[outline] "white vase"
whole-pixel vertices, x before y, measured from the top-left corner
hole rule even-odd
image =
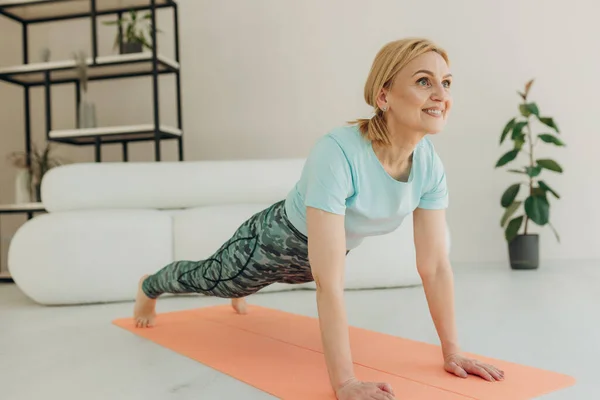
[[[84,100],[80,103],[79,116],[79,124],[78,128],[93,128],[97,127],[96,115],[96,111],[95,104]]]
[[[15,202],[18,204],[28,203],[31,202],[31,198],[30,183],[31,180],[29,171],[25,170],[18,170],[15,181]]]

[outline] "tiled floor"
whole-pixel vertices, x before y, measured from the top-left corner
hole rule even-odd
[[[132,303],[58,307],[39,306],[29,300],[12,284],[0,284],[0,398],[8,400],[79,400],[230,399],[259,400],[273,397],[193,361],[111,325],[111,320],[131,314]],[[594,400],[600,396],[600,262],[545,263],[539,271],[512,271],[503,265],[455,266],[456,298],[459,335],[464,350],[565,373],[578,378],[575,386],[541,397],[545,400]],[[438,343],[421,288],[347,292],[349,324],[431,343]],[[317,316],[313,291],[296,291],[284,293],[268,293],[252,296],[248,302],[311,316]],[[192,308],[225,303],[220,299],[197,297],[170,297],[159,301],[159,312]]]

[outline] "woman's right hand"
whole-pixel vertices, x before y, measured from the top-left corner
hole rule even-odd
[[[390,384],[381,382],[363,382],[356,380],[351,380],[340,387],[336,392],[336,396],[338,400],[393,400],[395,399],[393,390]]]

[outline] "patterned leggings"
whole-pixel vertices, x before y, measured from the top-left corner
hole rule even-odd
[[[295,228],[287,218],[285,211],[284,201],[280,201],[262,211],[257,213],[244,222],[226,242],[208,259],[197,261],[176,261],[169,264],[145,280],[142,285],[142,289],[149,298],[156,298],[164,293],[198,293],[225,298],[236,298],[248,296],[275,282],[295,284],[314,281],[308,259],[307,238]]]

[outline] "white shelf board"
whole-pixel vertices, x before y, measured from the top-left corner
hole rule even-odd
[[[79,129],[55,130],[50,131],[48,139],[62,142],[85,145],[91,145],[95,143],[95,138],[100,136],[103,143],[113,143],[123,141],[131,141],[154,140],[154,124],[140,124],[136,125],[115,126]],[[182,136],[182,131],[175,127],[164,125],[160,125],[159,130],[163,136],[160,138],[165,139],[164,135],[168,135],[172,138]]]
[[[61,130],[51,130],[49,136],[54,139],[75,137],[88,136],[102,136],[126,134],[134,134],[152,132],[154,131],[154,124],[141,124],[139,125],[121,126],[103,127],[79,129]],[[160,131],[181,137],[181,130],[176,128],[163,125],[160,125]]]
[[[94,65],[92,57],[87,57],[86,62],[89,67],[88,74],[90,80],[107,77],[130,74],[152,74],[152,54],[149,50],[141,53],[106,55],[108,56],[98,56]],[[5,77],[21,83],[32,84],[43,84],[45,79],[45,72],[50,72],[50,78],[51,82],[73,80],[77,79],[76,61],[72,59],[38,63],[34,63],[4,67],[0,67],[0,78]],[[158,53],[157,58],[159,72],[169,70],[179,70],[179,63]]]
[[[35,202],[33,203],[10,204],[0,204],[0,211],[5,212],[9,211],[13,212],[26,211],[24,212],[31,211],[35,211],[44,210],[43,204]]]
[[[7,271],[0,271],[0,279],[12,279],[11,274]]]
[[[89,15],[91,12],[91,2],[88,0],[63,0],[59,1],[45,0],[0,0],[0,8],[12,15],[27,21],[44,19],[63,18],[74,16]],[[97,12],[104,13],[122,10],[126,11],[131,8],[150,6],[149,0],[98,0],[96,3]],[[163,7],[171,3],[169,0],[156,0],[157,7]]]

